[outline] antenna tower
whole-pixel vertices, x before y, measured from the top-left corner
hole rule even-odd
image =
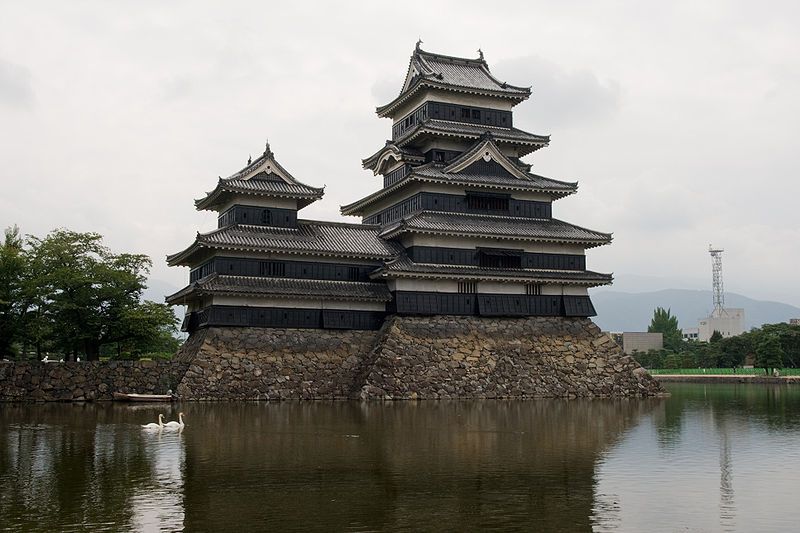
[[[714,309],[711,315],[719,317],[725,314],[724,303],[724,290],[722,274],[722,254],[724,250],[721,248],[715,248],[709,244],[709,250],[712,260],[712,271],[713,299]]]

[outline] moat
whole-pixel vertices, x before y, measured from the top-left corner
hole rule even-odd
[[[795,531],[800,512],[793,501],[800,461],[800,388],[763,385],[702,385],[674,383],[669,398],[604,400],[377,402],[184,403],[177,405],[124,406],[112,404],[0,404],[0,530],[16,531],[280,530],[361,531],[477,530],[593,531]],[[161,411],[174,420],[181,409],[188,424],[182,433],[143,434],[138,424],[154,421]]]

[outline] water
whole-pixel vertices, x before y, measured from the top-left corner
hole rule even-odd
[[[516,530],[539,531],[797,531],[800,512],[796,499],[800,468],[800,387],[671,384],[672,398],[651,400],[418,402],[374,403],[189,403],[178,406],[99,404],[0,405],[0,531],[271,531],[421,531]],[[182,433],[146,434],[138,425],[155,420],[160,411],[175,420],[178,407],[185,413],[187,426]]]

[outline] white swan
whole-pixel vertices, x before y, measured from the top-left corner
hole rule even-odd
[[[158,417],[158,423],[151,423],[143,425],[141,427],[146,430],[159,430],[163,428],[164,427],[163,420],[163,414],[159,414]]]
[[[176,430],[183,429],[185,425],[183,421],[183,413],[179,411],[179,422],[173,421],[167,422],[164,426],[165,429]]]

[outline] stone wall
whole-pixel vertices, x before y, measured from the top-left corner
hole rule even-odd
[[[506,318],[440,316],[432,317],[390,317],[380,331],[286,329],[236,327],[203,329],[191,335],[172,362],[0,363],[0,400],[79,400],[110,399],[113,392],[163,393],[172,388],[184,400],[364,399],[528,398],[551,397],[621,397],[657,395],[664,392],[659,383],[588,319],[553,317]]]
[[[665,391],[632,357],[625,355],[617,344],[588,319],[553,317],[503,318],[438,316],[434,317],[399,317],[392,319],[384,338],[372,356],[373,362],[359,393],[360,398],[406,399],[581,397],[611,397],[654,396]]]
[[[288,329],[240,328],[209,328],[193,335],[178,357],[191,364],[178,389],[179,396],[188,399],[404,399],[652,396],[664,392],[659,384],[630,356],[626,356],[618,346],[588,319],[536,317],[526,318],[437,317],[391,317],[380,332]]]
[[[367,356],[373,349],[381,332],[371,331],[292,329],[238,327],[234,328],[208,328],[191,335],[186,347],[178,354],[181,361],[191,361],[184,378],[177,390],[181,398],[199,400],[266,400],[289,399],[341,399],[351,397],[353,390],[358,388],[357,377],[364,374],[363,366]]]
[[[110,361],[104,362],[0,362],[0,401],[62,401],[111,400],[113,392],[155,394],[165,394],[170,388],[174,391],[182,378],[188,365],[179,361]]]

